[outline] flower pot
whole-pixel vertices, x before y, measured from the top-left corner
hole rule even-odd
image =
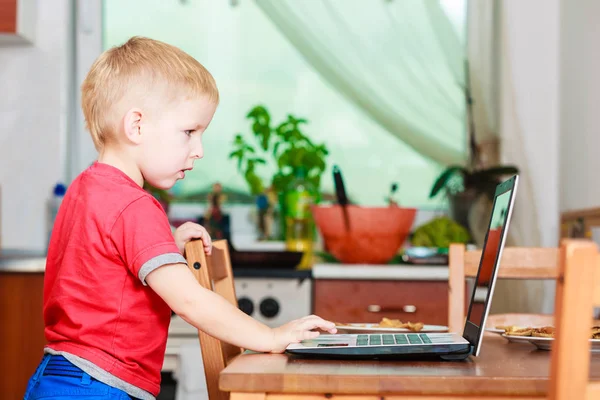
[[[449,207],[449,217],[466,228],[471,232],[468,220],[469,212],[479,194],[473,188],[465,191],[453,194],[448,193]]]

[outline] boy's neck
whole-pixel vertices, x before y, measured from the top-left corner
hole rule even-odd
[[[124,155],[109,149],[104,149],[100,154],[98,158],[98,162],[106,164],[116,168],[123,172],[125,174],[141,187],[143,187],[144,180],[140,170],[134,162],[129,158],[124,156]]]

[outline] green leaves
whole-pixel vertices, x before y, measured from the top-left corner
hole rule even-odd
[[[495,194],[496,186],[500,183],[503,176],[518,174],[519,170],[513,166],[497,166],[489,168],[475,171],[465,178],[465,187],[473,187],[480,192],[484,193],[492,200]]]
[[[266,164],[265,160],[260,158],[248,158],[247,161],[247,166],[244,175],[250,187],[252,195],[256,195],[262,193],[265,189],[261,178],[256,174],[255,170],[256,164]]]
[[[447,184],[454,174],[461,173],[464,175],[469,172],[463,167],[459,166],[450,166],[436,179],[430,193],[429,197],[431,198],[435,197],[440,190],[446,187]]]
[[[262,149],[266,151],[269,147],[270,138],[271,138],[270,116],[267,110],[264,106],[256,106],[247,114],[247,118],[253,120],[254,122],[252,125],[252,130],[260,145]]]
[[[264,155],[272,158],[277,168],[277,171],[270,182],[277,191],[283,191],[290,184],[295,169],[302,166],[306,169],[308,179],[319,189],[321,175],[326,168],[326,158],[329,153],[324,144],[315,144],[301,131],[301,126],[309,122],[305,119],[296,117],[290,114],[287,119],[272,129],[271,124],[271,117],[266,107],[261,104],[252,108],[246,117],[252,121],[251,127],[253,135]],[[233,144],[234,150],[230,153],[229,158],[237,160],[238,169],[244,176],[253,194],[261,193],[265,186],[262,180],[256,172],[257,164],[267,165],[266,159],[257,155],[255,148],[247,143],[239,133],[234,139]]]
[[[513,166],[497,166],[481,170],[476,171],[471,175],[473,179],[478,179],[483,180],[493,178],[497,178],[506,175],[511,175],[518,174],[519,170]]]
[[[237,134],[234,139],[234,144],[233,142],[234,149],[228,156],[229,159],[237,159],[237,166],[238,170],[240,170],[244,161],[248,159],[249,154],[254,154],[256,151],[251,145],[247,144],[241,134]]]
[[[478,192],[487,194],[492,200],[494,195],[496,187],[501,181],[502,176],[518,174],[519,172],[518,168],[514,166],[496,166],[485,169],[470,171],[466,168],[461,166],[450,166],[436,179],[430,193],[429,197],[432,198],[438,194],[442,189],[447,188],[450,181],[455,175],[460,175],[462,179],[465,190],[473,189]]]

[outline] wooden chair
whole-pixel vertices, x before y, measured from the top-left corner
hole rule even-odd
[[[548,400],[563,400],[578,399],[587,400],[600,399],[600,382],[589,382],[590,350],[590,335],[593,319],[594,307],[600,306],[600,254],[595,244],[588,240],[564,239],[560,248],[505,248],[497,276],[505,278],[534,279],[556,279],[555,312],[551,324],[546,319],[544,325],[551,325],[556,327],[555,338],[551,353],[551,367],[548,392]],[[466,251],[462,245],[452,245],[450,251],[451,268],[450,277],[450,309],[451,329],[462,329],[464,322],[464,276],[476,276],[480,251]]]
[[[213,247],[211,256],[205,256],[202,240],[196,240],[187,243],[185,248],[187,261],[190,269],[198,281],[203,287],[213,291],[222,296],[237,307],[237,302],[227,241],[221,240],[213,242]],[[219,374],[234,357],[242,353],[242,349],[219,340],[199,330],[198,332],[209,397],[212,400],[224,400],[229,399],[229,393],[219,391]]]
[[[449,329],[452,332],[462,333],[466,316],[466,299],[465,278],[469,277],[476,278],[481,256],[481,250],[466,251],[463,244],[451,244],[449,251],[449,299],[448,303]],[[542,248],[506,247],[503,252],[497,278],[528,279],[556,279],[558,274],[559,258],[559,248]],[[521,318],[529,318],[533,325],[536,321],[545,322],[552,321],[552,315],[521,314]],[[503,324],[498,322],[504,320],[510,315],[489,315],[489,322]],[[510,314],[511,318],[520,314]]]
[[[591,241],[566,239],[562,241],[555,300],[555,341],[552,346],[549,397],[552,400],[583,399],[587,400],[600,399],[600,382],[589,382],[590,354],[590,336],[594,307],[600,306],[600,255],[595,244]]]

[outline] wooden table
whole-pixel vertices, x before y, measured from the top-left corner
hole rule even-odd
[[[518,399],[540,398],[546,396],[550,363],[550,351],[539,350],[531,344],[509,343],[499,335],[486,333],[480,355],[461,362],[415,361],[350,361],[303,359],[283,354],[242,354],[220,373],[220,390],[231,392],[231,400],[247,400],[338,399],[384,400],[415,398],[426,399],[442,398],[447,399],[463,399],[472,396],[494,396],[488,400],[508,397]],[[590,366],[592,380],[600,380],[600,354],[594,354]]]

